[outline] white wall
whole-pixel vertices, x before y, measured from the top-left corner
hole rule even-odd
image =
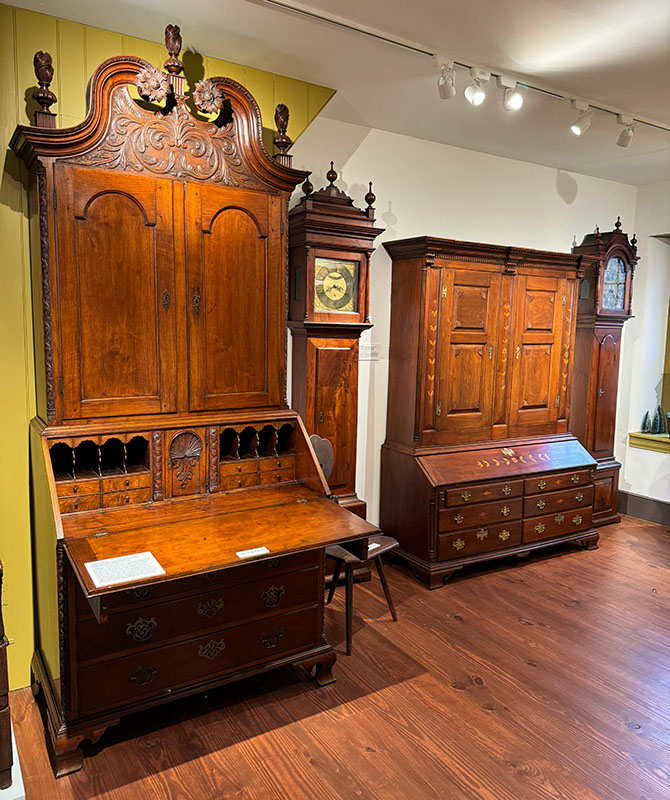
[[[385,437],[391,275],[390,260],[380,242],[394,239],[426,235],[569,252],[572,242],[599,225],[603,230],[610,229],[619,214],[629,230],[635,217],[636,191],[635,187],[421,140],[318,117],[300,138],[292,150],[295,167],[313,170],[312,181],[317,189],[326,183],[324,176],[332,159],[340,176],[337,184],[348,192],[362,208],[369,179],[375,183],[377,223],[385,228],[372,260],[370,315],[375,328],[363,334],[362,342],[380,343],[380,361],[360,363],[359,420],[357,494],[368,502],[368,519],[378,522],[380,447]]]
[[[622,464],[620,488],[631,493],[670,502],[670,457],[666,454],[628,447],[628,432],[640,430],[642,418],[646,411],[653,411],[661,399],[668,312],[670,301],[670,243],[652,238],[654,234],[670,234],[670,181],[638,187],[635,224],[639,261],[633,282],[633,312],[635,316],[624,325],[616,431],[615,456]]]

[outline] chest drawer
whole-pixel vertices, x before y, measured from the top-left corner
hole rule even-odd
[[[523,492],[523,480],[508,481],[464,486],[458,488],[448,489],[444,492],[445,496],[444,506],[450,507],[485,501],[500,500],[521,496]]]
[[[528,542],[557,537],[587,529],[591,527],[592,519],[592,507],[584,507],[528,519],[523,521],[523,541]]]
[[[522,524],[519,520],[515,522],[489,525],[456,533],[438,535],[438,560],[442,561],[517,545],[521,543]]]
[[[225,570],[158,583],[152,586],[144,586],[111,594],[106,604],[110,609],[121,608],[130,605],[145,605],[165,598],[235,586],[245,582],[270,576],[276,581],[283,574],[320,565],[320,551],[311,550],[299,553],[246,563]],[[77,591],[76,600],[78,618],[93,616],[88,602],[81,591]],[[72,580],[77,583],[76,577],[72,576]]]
[[[173,690],[200,680],[206,680],[242,667],[273,660],[322,642],[319,608],[315,606],[221,631],[212,631],[202,636],[104,662],[78,670],[79,710],[82,714],[113,706],[124,706],[146,697],[165,695]]]
[[[238,460],[219,462],[219,476],[224,477],[254,474],[258,473],[258,462],[254,459],[242,459]]]
[[[219,629],[248,620],[317,603],[321,577],[316,568],[243,584],[226,587],[212,587],[208,592],[109,613],[108,622],[100,623],[93,617],[78,621],[76,627],[77,652],[80,664],[112,654],[141,649],[179,638],[190,638],[210,629]]]
[[[548,475],[540,475],[525,479],[525,494],[532,494],[542,492],[549,492],[590,483],[590,470],[577,470],[568,472]]]
[[[117,476],[106,478],[102,478],[102,492],[120,492],[128,489],[132,489],[150,487],[151,483],[151,474],[148,471],[144,472]]]
[[[524,516],[535,516],[563,510],[563,511],[585,505],[593,505],[593,485],[580,486],[562,491],[524,497]]]
[[[56,482],[56,492],[58,497],[68,497],[93,494],[100,492],[100,482],[98,478],[78,481],[64,482]]]
[[[465,506],[439,510],[439,532],[463,529],[521,518],[522,512],[522,498],[513,498],[512,500],[478,504],[471,506]]]
[[[102,496],[102,507],[114,507],[124,505],[129,505],[148,502],[152,500],[151,488],[130,489],[125,491],[104,493]]]
[[[74,495],[70,497],[61,497],[59,500],[59,506],[61,514],[72,513],[78,511],[92,510],[99,508],[101,504],[100,499],[100,493],[88,495]]]

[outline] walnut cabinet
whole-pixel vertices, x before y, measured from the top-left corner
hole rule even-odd
[[[165,71],[131,55],[112,58],[101,64],[91,79],[89,116],[74,128],[57,129],[51,112],[53,67],[48,53],[35,54],[38,110],[34,126],[18,126],[10,144],[28,168],[36,350],[37,417],[30,426],[36,651],[31,666],[44,710],[48,748],[57,776],[82,767],[81,740],[95,740],[121,716],[285,664],[303,664],[320,683],[331,682],[335,655],[323,629],[323,550],[326,545],[359,540],[378,529],[334,503],[299,416],[286,405],[286,221],[289,194],[307,174],[290,168],[287,108],[280,104],[275,114],[277,155],[271,159],[262,144],[260,110],[245,88],[225,77],[199,81],[191,94],[197,112],[188,110],[178,27],[167,26]],[[159,565],[151,574],[117,573],[120,558],[125,566],[148,552]],[[113,569],[94,581],[95,568]]]
[[[511,551],[522,553],[567,536],[595,544],[595,533],[591,525],[593,494],[590,474],[595,462],[568,431],[578,285],[590,257],[430,238],[384,243],[392,259],[391,335],[387,435],[382,451],[381,528],[401,541],[401,553],[425,583],[433,587],[467,561],[488,559]],[[579,508],[574,525],[534,523],[543,527],[541,535],[527,526],[527,494],[544,490],[527,482],[536,480],[558,487],[553,478],[567,470],[588,488],[579,499],[563,497],[558,508]],[[452,489],[460,495],[463,508],[450,512]]]

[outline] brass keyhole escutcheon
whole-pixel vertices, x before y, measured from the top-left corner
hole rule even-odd
[[[578,484],[580,479],[579,477],[580,476],[576,474],[571,477],[571,482],[574,484]]]
[[[505,496],[509,496],[510,495],[512,490],[510,486],[506,485],[505,485],[502,490],[502,491]]]
[[[461,496],[462,498],[465,502],[469,501],[472,495],[467,490],[463,492]]]
[[[464,518],[465,517],[461,514],[459,513],[455,515],[454,516],[454,521],[458,523],[459,524],[463,522]]]
[[[193,295],[193,307],[196,314],[199,314],[200,310],[201,302],[201,297],[199,289],[195,288]]]
[[[129,479],[125,479],[125,486],[128,487],[129,487],[130,483]]]
[[[130,499],[129,495],[126,495],[124,499],[124,501],[125,503],[129,503]]]
[[[505,517],[506,517],[511,513],[511,509],[507,506],[503,506],[500,513]]]
[[[162,304],[165,311],[169,310],[171,304],[171,300],[169,292],[164,289],[162,297]]]
[[[537,503],[537,508],[541,510],[545,508],[546,504],[547,503],[543,500],[539,500]]]
[[[575,499],[577,502],[581,502],[583,500],[584,496],[582,492],[578,492],[575,497]]]
[[[319,424],[324,422],[324,414],[321,410],[318,415]]]
[[[538,488],[542,490],[546,488],[546,481],[542,480],[540,480],[537,485],[538,485]]]

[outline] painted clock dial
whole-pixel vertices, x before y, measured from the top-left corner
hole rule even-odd
[[[358,309],[358,276],[359,262],[355,261],[319,257],[315,258],[315,284],[314,311],[330,311],[356,313]]]

